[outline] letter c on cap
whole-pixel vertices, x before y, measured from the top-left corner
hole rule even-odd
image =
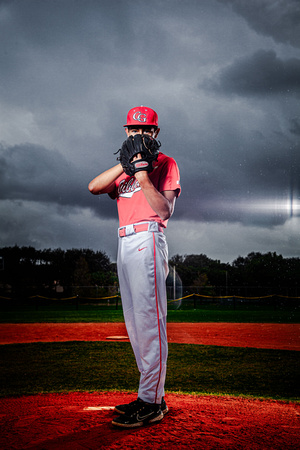
[[[135,112],[133,115],[133,119],[138,121],[141,122],[145,123],[147,118],[146,114],[142,114],[139,110],[139,112]]]

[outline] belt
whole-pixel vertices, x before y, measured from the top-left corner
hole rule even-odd
[[[161,226],[156,222],[144,222],[146,223],[134,224],[125,226],[118,229],[118,233],[120,237],[123,237],[145,231],[159,232],[163,232],[163,227]]]

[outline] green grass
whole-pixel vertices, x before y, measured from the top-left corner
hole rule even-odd
[[[99,342],[68,342],[66,343],[40,343],[4,345],[0,346],[0,395],[4,396],[54,392],[116,390],[137,391],[139,376],[131,348],[129,343]],[[247,396],[299,401],[299,353],[292,351],[236,348],[180,344],[170,344],[166,385],[166,391],[173,392],[224,395]],[[124,322],[122,308],[117,310],[79,304],[79,311],[74,306],[67,308],[57,304],[55,308],[44,305],[34,306],[16,310],[1,307],[0,323],[24,323],[47,322],[61,323],[86,322]],[[168,310],[168,322],[195,322],[300,323],[300,309],[277,309],[269,307],[246,309],[239,308],[235,309],[204,306],[200,309]]]
[[[215,308],[217,309],[182,310],[168,311],[168,322],[215,322],[242,323],[300,323],[300,310],[276,310],[272,309],[262,310],[224,310]]]
[[[260,310],[244,310],[238,309],[236,310],[230,309],[210,308],[212,309],[168,310],[168,322],[221,322],[244,323],[300,323],[300,309],[281,309],[275,310],[271,308]],[[88,309],[70,310],[57,309],[23,310],[2,310],[0,314],[0,323],[35,323],[48,322],[52,323],[101,322],[124,322],[122,310],[108,309],[102,309],[94,307]]]
[[[36,311],[34,310],[30,311],[26,310],[22,311],[21,310],[15,311],[1,311],[0,323],[66,323],[107,322],[124,322],[123,314],[122,310],[98,310],[94,308],[90,310],[81,310],[77,311],[67,310],[42,310]]]
[[[0,374],[0,395],[5,396],[55,392],[116,390],[137,391],[139,376],[131,348],[129,343],[107,342],[67,342],[65,343],[41,343],[2,345],[0,349],[2,368]],[[167,392],[176,392],[220,395],[249,396],[296,401],[300,401],[299,388],[300,369],[299,364],[299,353],[294,351],[236,348],[179,344],[170,344],[166,385]]]

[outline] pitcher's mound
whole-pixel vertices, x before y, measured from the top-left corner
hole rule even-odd
[[[135,429],[117,429],[110,424],[115,414],[113,410],[114,405],[126,403],[136,399],[136,394],[113,392],[102,393],[79,393],[35,395],[0,399],[0,446],[1,450],[22,449],[46,450],[117,449],[184,449],[261,449],[284,450],[299,448],[299,426],[300,404],[275,401],[227,397],[166,394],[166,401],[170,411],[159,424]]]

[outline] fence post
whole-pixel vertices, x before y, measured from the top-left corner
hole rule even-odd
[[[273,297],[274,301],[273,299],[274,309],[275,312],[277,309],[277,297],[275,294]]]
[[[76,311],[80,310],[79,309],[79,296],[77,293],[76,300]]]
[[[237,297],[233,296],[233,309],[236,310],[236,298]]]
[[[116,298],[116,310],[118,310],[118,306],[119,294]]]

